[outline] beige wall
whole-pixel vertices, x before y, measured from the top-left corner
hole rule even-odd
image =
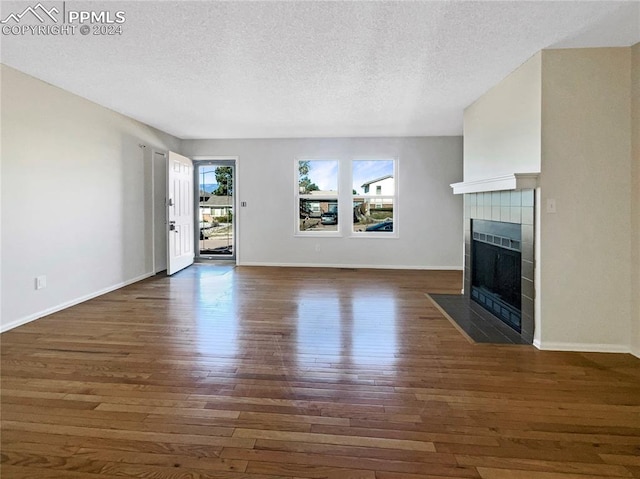
[[[632,184],[631,213],[632,241],[632,272],[631,291],[632,297],[631,334],[631,344],[632,350],[636,356],[640,357],[640,42],[632,47],[632,75],[631,79],[632,119],[631,123],[632,133]]]
[[[464,118],[464,181],[540,169],[536,224],[537,283],[535,344],[546,349],[625,351],[640,352],[640,264],[640,218],[640,131],[639,69],[640,45],[633,48],[574,49],[543,51],[524,64],[467,109]],[[548,199],[556,199],[557,213],[546,213]]]
[[[540,339],[542,348],[620,351],[628,350],[631,308],[631,229],[630,224],[631,206],[630,48],[625,48],[548,50],[542,52],[542,170],[540,185],[542,210],[540,214],[540,297],[542,326]],[[556,199],[557,214],[547,213],[544,208],[548,199]]]
[[[179,148],[179,140],[140,123],[8,67],[1,66],[2,133],[1,178],[2,200],[1,282],[2,310],[0,327],[4,330],[92,296],[148,275],[152,270],[150,207],[150,152],[153,147],[163,150]],[[35,277],[46,274],[47,288],[35,291]],[[140,148],[139,144],[147,144],[147,149]]]
[[[537,54],[521,66],[470,106],[464,111],[464,181],[491,178],[514,173],[536,173],[540,171],[541,103],[541,54]]]

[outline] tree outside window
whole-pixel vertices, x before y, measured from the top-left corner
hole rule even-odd
[[[296,165],[297,171],[297,186],[298,210],[297,233],[316,233],[320,234],[335,233],[339,231],[338,207],[338,180],[339,162],[335,160],[298,160]]]

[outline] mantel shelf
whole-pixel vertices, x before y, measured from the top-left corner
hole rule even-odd
[[[454,194],[461,194],[483,192],[494,191],[513,190],[532,189],[537,188],[539,173],[516,173],[497,177],[450,184]]]

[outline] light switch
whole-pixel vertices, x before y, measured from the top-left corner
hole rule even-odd
[[[556,200],[554,199],[547,199],[546,202],[546,212],[551,214],[555,214],[556,212]]]

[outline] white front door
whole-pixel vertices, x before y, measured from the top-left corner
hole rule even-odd
[[[193,172],[193,165],[190,159],[173,152],[169,152],[168,179],[167,197],[168,201],[168,217],[169,227],[167,249],[167,274],[171,275],[185,268],[194,262],[194,238],[193,187],[194,183]]]

